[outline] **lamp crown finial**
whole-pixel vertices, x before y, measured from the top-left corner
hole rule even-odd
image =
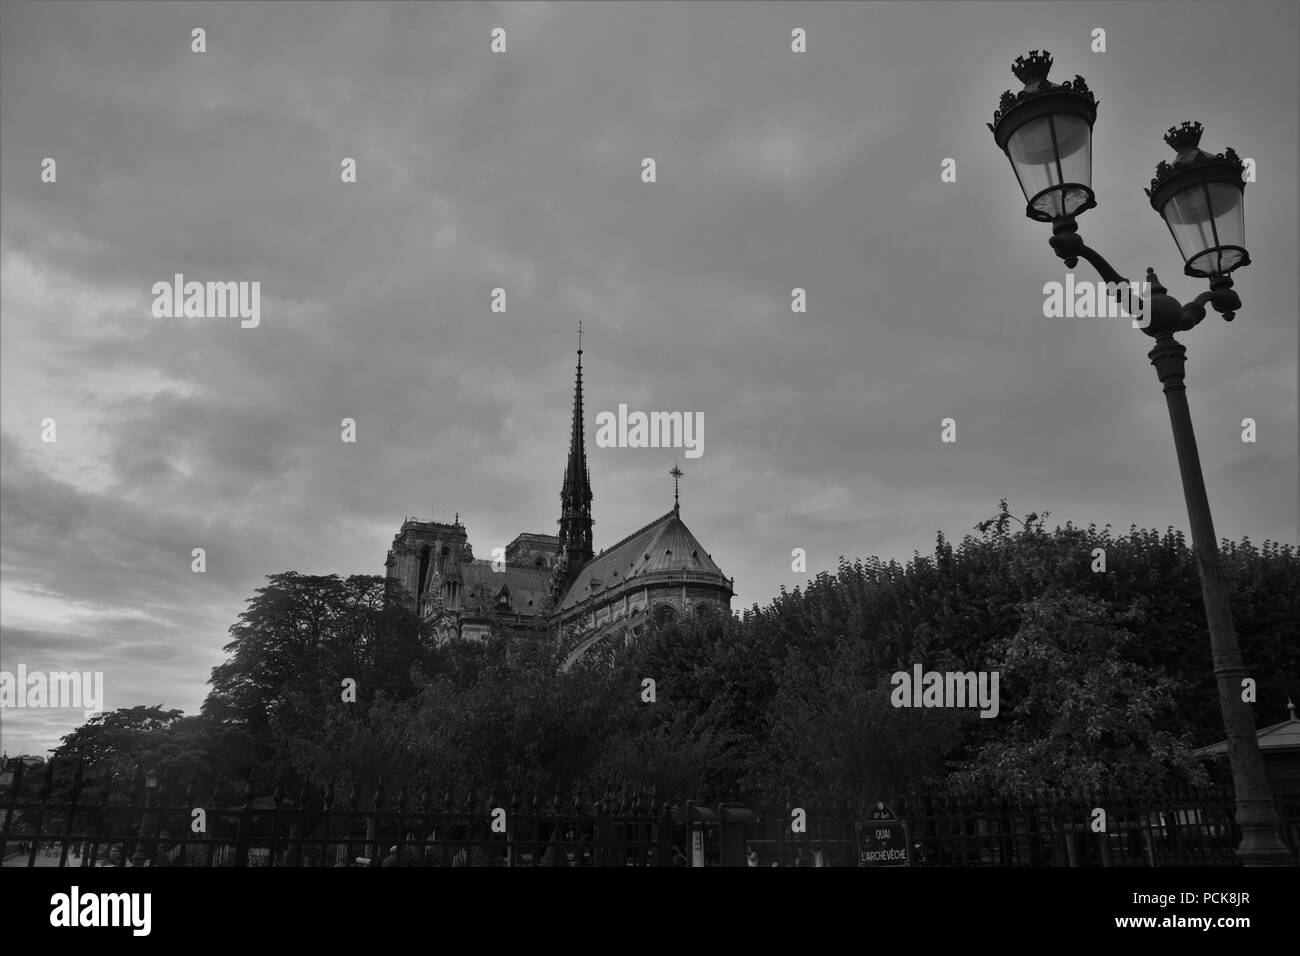
[[[1176,152],[1180,154],[1190,149],[1196,149],[1199,145],[1203,130],[1202,123],[1186,121],[1178,126],[1169,128],[1164,137],[1164,141]]]
[[[1148,266],[1146,272],[1146,281],[1152,295],[1166,295],[1168,291],[1166,287],[1163,286],[1152,268]]]
[[[1047,51],[1032,50],[1026,55],[1017,57],[1011,68],[1015,76],[1028,87],[1035,85],[1046,79],[1053,63],[1052,55]]]

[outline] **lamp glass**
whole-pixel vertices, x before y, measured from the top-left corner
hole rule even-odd
[[[1006,149],[1026,199],[1033,210],[1051,219],[1074,215],[1089,201],[1091,181],[1091,126],[1081,117],[1065,113],[1055,113],[1030,120],[1015,130],[1008,139]]]
[[[1165,204],[1163,215],[1188,267],[1205,274],[1228,272],[1241,262],[1244,256],[1244,204],[1242,191],[1230,182],[1196,183],[1177,193]]]

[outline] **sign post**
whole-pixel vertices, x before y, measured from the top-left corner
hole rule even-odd
[[[910,846],[906,825],[882,802],[878,802],[871,812],[869,822],[855,822],[859,867],[904,867],[912,865]]]

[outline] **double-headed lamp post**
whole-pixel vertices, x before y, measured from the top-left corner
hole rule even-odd
[[[1258,745],[1253,716],[1242,698],[1243,664],[1222,571],[1184,385],[1185,348],[1172,335],[1192,328],[1206,316],[1206,303],[1230,322],[1242,304],[1232,285],[1231,273],[1251,261],[1244,246],[1243,163],[1231,148],[1215,156],[1198,149],[1202,126],[1186,122],[1167,133],[1164,140],[1178,153],[1173,163],[1159,162],[1147,196],[1166,223],[1185,262],[1185,275],[1208,279],[1210,288],[1185,306],[1169,295],[1149,267],[1143,330],[1157,341],[1149,356],[1162,384],[1170,415],[1205,608],[1236,799],[1236,819],[1243,835],[1236,854],[1246,866],[1285,865],[1290,854],[1278,835],[1278,821]],[[1091,185],[1091,141],[1098,103],[1081,76],[1057,85],[1046,79],[1053,61],[1047,51],[1035,51],[1016,59],[1011,70],[1025,86],[1019,93],[1004,92],[989,130],[1008,157],[1026,199],[1028,217],[1054,226],[1050,246],[1071,270],[1082,257],[1096,269],[1113,295],[1129,297],[1130,283],[1079,237],[1076,217],[1097,204]]]

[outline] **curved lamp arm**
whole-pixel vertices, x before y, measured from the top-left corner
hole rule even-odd
[[[1232,278],[1228,275],[1220,275],[1211,279],[1210,291],[1201,293],[1185,307],[1170,295],[1148,267],[1146,281],[1153,300],[1158,297],[1164,300],[1161,312],[1168,318],[1159,325],[1169,327],[1183,331],[1190,329],[1205,318],[1207,303],[1230,322],[1241,305],[1240,298],[1232,288]],[[1078,234],[1077,222],[1072,216],[1055,223],[1049,243],[1068,268],[1073,269],[1081,258],[1089,262],[1108,285],[1108,293],[1123,305],[1122,296],[1127,295],[1132,286],[1101,254],[1087,245]]]
[[[1129,281],[1118,273],[1101,254],[1085,244],[1078,234],[1077,223],[1073,216],[1059,221],[1054,225],[1053,236],[1049,242],[1059,258],[1063,259],[1067,267],[1073,269],[1077,264],[1078,258],[1083,258],[1095,268],[1103,280],[1108,283],[1128,285]]]
[[[1118,273],[1101,254],[1085,244],[1081,244],[1078,252],[1079,256],[1091,264],[1105,282],[1119,286],[1129,287],[1129,280]]]

